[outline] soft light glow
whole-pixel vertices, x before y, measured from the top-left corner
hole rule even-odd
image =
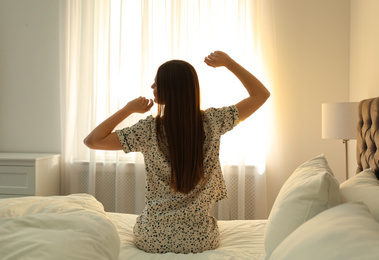
[[[108,89],[103,93],[98,93],[98,102],[95,109],[111,114],[131,100],[141,95],[149,98],[153,98],[151,86],[153,82],[158,66],[167,60],[180,59],[190,62],[195,68],[198,73],[201,88],[202,102],[202,108],[220,107],[234,104],[247,97],[248,93],[234,75],[223,68],[215,69],[207,66],[203,61],[205,56],[216,50],[223,50],[264,82],[268,82],[263,77],[262,61],[260,41],[253,38],[253,31],[260,26],[253,25],[250,10],[253,8],[250,1],[224,1],[215,5],[213,1],[174,1],[165,0],[143,1],[119,1],[112,0],[110,6],[112,15],[108,26],[104,31],[109,30],[110,40],[106,36],[104,44],[109,44],[109,61],[104,63],[110,64],[109,78],[111,83],[103,85]],[[265,155],[267,144],[267,112],[265,108],[261,109],[231,132],[223,136],[221,153],[220,157],[223,164],[240,164],[242,160],[245,165],[256,165],[262,174],[265,168]],[[129,125],[146,115],[139,115],[126,119],[122,126]],[[106,115],[99,115],[98,122],[103,121]],[[155,114],[156,105],[153,110]]]

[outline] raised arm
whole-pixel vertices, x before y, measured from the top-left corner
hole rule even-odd
[[[104,121],[91,132],[84,140],[84,144],[88,147],[92,149],[105,150],[121,150],[122,147],[116,134],[113,130],[116,126],[133,113],[144,113],[150,110],[153,105],[153,101],[142,97],[140,97],[131,101],[121,109]]]
[[[244,99],[236,104],[239,114],[240,121],[244,120],[254,113],[257,109],[261,107],[270,96],[270,92],[266,88],[257,78],[244,68],[236,62],[225,53],[220,51],[215,51],[206,57],[204,61],[206,64],[212,67],[219,67],[224,66],[234,74],[241,82],[248,92],[249,97]]]

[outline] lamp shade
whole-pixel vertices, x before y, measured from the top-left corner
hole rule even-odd
[[[357,134],[358,114],[358,108],[359,102],[343,102],[339,103],[322,103],[322,139],[345,139],[347,140],[352,139],[356,139]]]

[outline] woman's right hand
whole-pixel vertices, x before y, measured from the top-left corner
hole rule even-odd
[[[127,104],[124,108],[128,110],[132,113],[143,113],[141,114],[148,112],[154,104],[153,100],[142,97],[139,97],[135,99],[127,103]]]
[[[227,67],[233,60],[225,53],[221,51],[217,51],[213,52],[204,59],[204,61],[207,65],[215,68],[216,67],[224,66]]]

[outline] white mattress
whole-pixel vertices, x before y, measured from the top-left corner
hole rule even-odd
[[[119,258],[121,260],[128,259],[139,260],[137,259],[149,260],[182,259],[195,259],[199,260],[206,259],[220,259],[224,260],[241,259],[250,259],[248,260],[264,259],[265,255],[265,251],[263,241],[265,228],[267,220],[245,220],[223,221],[218,221],[221,235],[219,247],[215,250],[210,251],[206,251],[200,254],[176,254],[172,253],[162,254],[150,254],[138,249],[134,244],[132,236],[132,231],[137,215],[128,214],[112,213],[107,212],[108,217],[112,220],[120,236],[121,246]]]

